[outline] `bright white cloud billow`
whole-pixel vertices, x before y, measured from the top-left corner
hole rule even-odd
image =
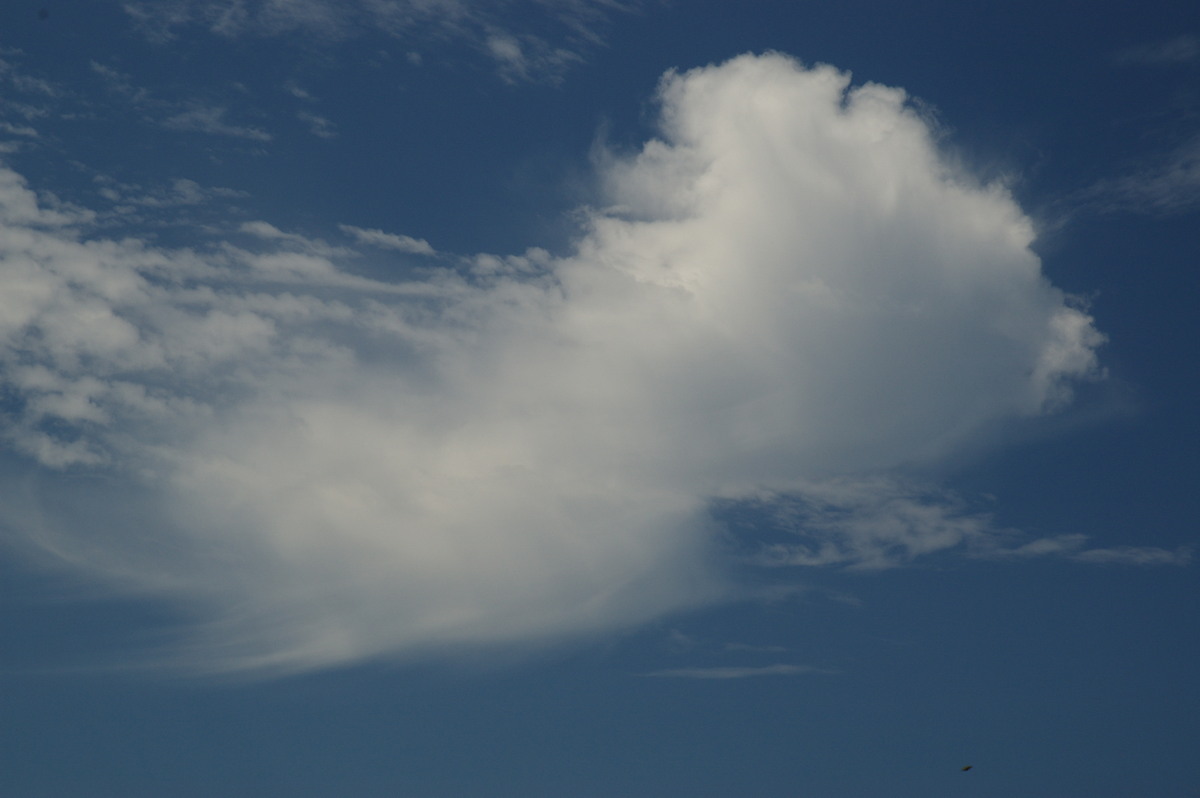
[[[170,597],[197,619],[182,655],[195,668],[283,671],[468,644],[533,641],[621,626],[728,596],[713,502],[793,502],[797,544],[765,551],[774,563],[884,566],[987,537],[987,522],[904,488],[889,473],[906,465],[938,463],[1007,419],[1044,413],[1069,402],[1072,381],[1096,375],[1099,335],[1086,313],[1046,281],[1030,248],[1031,224],[1002,187],[981,185],[940,157],[929,128],[898,90],[872,84],[851,88],[846,74],[768,54],[665,77],[660,88],[662,137],[602,165],[613,205],[592,213],[572,255],[481,256],[405,283],[383,283],[355,272],[355,250],[250,222],[221,242],[178,250],[86,237],[82,212],[49,208],[10,170],[0,184],[0,352],[7,448],[40,465],[2,483],[4,520],[15,542],[128,589]],[[435,252],[421,239],[344,226],[353,243],[390,248],[421,266]]]

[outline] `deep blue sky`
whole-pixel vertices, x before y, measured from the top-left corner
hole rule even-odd
[[[1192,3],[1003,2],[600,2],[418,3],[44,1],[0,10],[0,710],[0,794],[7,796],[690,796],[1181,798],[1200,795],[1200,628],[1196,566],[1200,432],[1196,297],[1200,295],[1200,30]],[[820,63],[908,94],[878,117],[915,136],[917,156],[845,110],[805,94]],[[1049,332],[1051,315],[1086,325],[1047,389],[1036,376],[1060,341]],[[793,292],[792,277],[826,287],[832,306]],[[663,108],[690,123],[691,139],[661,124]],[[1023,223],[1037,234],[1029,246],[999,235]],[[879,205],[894,169],[901,200]],[[1031,249],[1045,279],[1023,278]],[[679,95],[655,96],[670,69]]]

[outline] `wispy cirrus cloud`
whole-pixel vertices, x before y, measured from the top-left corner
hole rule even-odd
[[[164,208],[201,205],[215,201],[226,201],[250,196],[245,192],[223,187],[206,187],[188,178],[178,178],[165,185],[150,188],[121,182],[107,176],[97,175],[94,180],[102,197],[121,206],[149,208]]]
[[[6,141],[0,141],[0,152],[15,152],[25,148],[35,140],[41,138],[41,134],[33,124],[37,120],[46,118],[67,93],[62,87],[44,78],[29,73],[23,69],[20,61],[24,54],[19,50],[5,50],[0,48],[0,101],[0,136],[11,137]]]
[[[880,569],[899,566],[925,555],[990,539],[995,531],[988,515],[970,512],[954,497],[941,492],[924,490],[888,477],[857,478],[826,480],[783,494],[768,494],[755,501],[773,528],[787,533],[789,540],[761,546],[751,556],[754,563],[774,567],[788,566],[823,567],[838,565],[859,569]]]
[[[195,103],[186,109],[162,119],[162,126],[173,130],[190,131],[262,142],[270,142],[273,137],[270,133],[254,126],[233,124],[227,121],[227,109],[220,106]]]
[[[1122,50],[1116,54],[1115,59],[1117,63],[1125,65],[1157,66],[1172,66],[1190,63],[1200,60],[1200,37],[1188,33],[1163,41],[1133,46]]]
[[[1162,155],[1145,159],[1142,164],[1119,176],[1102,179],[1072,196],[1068,202],[1076,212],[1087,211],[1098,213],[1132,213],[1170,215],[1189,212],[1200,206],[1200,135],[1196,135]]]
[[[0,47],[0,83],[7,84],[13,92],[22,94],[35,95],[51,99],[62,97],[66,93],[63,87],[43,77],[31,74],[20,66],[20,61],[26,55],[23,51],[15,48],[9,49]]]
[[[376,229],[365,229],[343,224],[338,226],[341,231],[352,236],[358,243],[376,247],[414,254],[427,255],[432,255],[436,252],[429,243],[422,239],[416,239],[409,236],[389,233]]]
[[[173,131],[204,133],[209,135],[267,143],[275,138],[271,133],[259,127],[229,121],[230,111],[224,104],[197,99],[183,101],[163,100],[144,87],[135,85],[130,76],[104,64],[92,61],[90,65],[92,73],[100,79],[108,92],[142,114],[151,123]],[[314,130],[323,122],[322,132],[333,132],[331,123],[309,114],[310,119],[300,118]]]
[[[9,544],[122,590],[169,600],[193,620],[168,662],[194,670],[287,673],[376,657],[408,657],[483,645],[511,645],[596,633],[737,596],[732,559],[744,566],[745,546],[731,553],[715,505],[769,506],[796,527],[776,563],[883,568],[941,551],[978,549],[1000,533],[934,489],[915,489],[899,474],[978,445],[997,424],[1053,412],[1069,405],[1073,383],[1102,376],[1095,352],[1103,340],[1084,307],[1048,283],[1031,248],[1033,226],[1003,186],[982,184],[941,156],[935,136],[901,90],[873,84],[852,87],[846,73],[765,54],[663,77],[660,135],[632,154],[610,153],[597,163],[611,202],[581,213],[585,225],[569,254],[438,256],[423,239],[344,225],[333,243],[258,221],[195,232],[186,248],[96,235],[85,215],[47,207],[11,169],[0,183],[0,366],[6,470],[21,477],[0,482],[0,515]],[[358,269],[362,246],[393,252],[405,280],[383,280]],[[775,665],[696,679],[799,673],[794,665]]]
[[[829,673],[829,671],[811,667],[788,664],[775,664],[763,666],[730,666],[694,667],[660,670],[647,673],[646,676],[658,678],[674,678],[708,680],[729,680],[777,676],[790,676]]]
[[[326,0],[162,0],[151,3],[133,0],[122,5],[139,30],[151,39],[162,42],[171,40],[184,28],[199,27],[222,37],[301,35],[336,42],[375,31],[419,47],[448,40],[466,41],[493,61],[499,74],[508,81],[555,81],[589,49],[601,45],[606,21],[614,14],[629,13],[641,7],[640,0],[502,0],[496,3],[473,0],[352,0],[343,3]]]
[[[1039,557],[1060,557],[1081,562],[1106,565],[1157,566],[1167,565],[1182,566],[1189,565],[1192,559],[1192,550],[1186,546],[1173,550],[1152,546],[1123,546],[1103,548],[1091,548],[1087,547],[1088,537],[1082,534],[1071,534],[1041,538],[1017,545],[1003,546],[989,540],[976,556],[997,559],[1017,559]]]
[[[6,122],[0,122],[0,133],[4,133],[10,135],[31,138],[38,138],[39,134],[36,129],[28,125],[14,124]]]
[[[947,492],[890,477],[878,476],[867,479],[856,477],[821,481],[783,494],[772,494],[739,501],[739,508],[755,512],[756,524],[782,534],[783,540],[753,544],[746,555],[749,561],[764,567],[808,568],[837,566],[858,570],[878,570],[902,566],[928,555],[960,548],[971,556],[988,559],[1063,558],[1079,562],[1137,565],[1188,565],[1192,553],[1186,546],[1172,551],[1158,547],[1125,546],[1116,548],[1091,547],[1087,535],[1073,534],[1032,539],[1018,532],[997,527],[989,514],[970,509],[961,499]]]
[[[1078,216],[1124,214],[1167,216],[1190,212],[1200,206],[1200,136],[1194,132],[1195,110],[1188,91],[1180,93],[1170,107],[1159,110],[1155,116],[1171,120],[1170,125],[1137,123],[1140,136],[1152,131],[1161,144],[1146,152],[1144,143],[1134,144],[1133,151],[1142,150],[1142,154],[1125,162],[1108,174],[1092,181],[1089,185],[1068,194],[1052,204],[1048,214],[1051,227],[1064,224]],[[1200,39],[1189,33],[1167,40],[1133,46],[1117,52],[1112,58],[1117,65],[1128,67],[1159,68],[1159,76],[1184,73],[1200,62]],[[1180,134],[1180,130],[1193,132]]]
[[[1192,549],[1184,546],[1174,550],[1148,546],[1119,546],[1108,548],[1085,549],[1072,554],[1071,558],[1079,561],[1100,564],[1150,566],[1168,565],[1181,566],[1189,565],[1192,560]]]
[[[307,112],[302,111],[297,113],[297,118],[308,126],[310,133],[318,138],[329,139],[337,138],[337,127],[332,121],[325,117]]]
[[[134,85],[131,76],[112,67],[92,60],[89,64],[91,72],[101,80],[106,90],[112,94],[122,97],[134,105],[158,104],[151,96],[147,89]]]
[[[187,178],[178,178],[148,185],[143,185],[120,180],[105,174],[94,174],[91,183],[102,202],[95,203],[95,228],[109,230],[118,227],[135,230],[141,235],[148,235],[152,230],[175,226],[190,230],[218,220],[223,223],[243,213],[237,203],[250,197],[246,192],[219,186],[206,186]]]

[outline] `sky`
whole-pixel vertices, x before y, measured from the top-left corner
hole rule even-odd
[[[0,794],[15,796],[645,796],[1200,797],[1200,629],[1197,567],[1200,233],[1200,25],[1186,2],[713,2],[709,0],[44,0],[0,9],[0,642]]]

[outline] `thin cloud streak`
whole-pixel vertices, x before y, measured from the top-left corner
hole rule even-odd
[[[232,124],[226,121],[227,109],[217,106],[194,105],[190,108],[165,118],[162,122],[163,126],[174,130],[199,132],[216,135],[247,139],[262,142],[270,142],[273,137],[270,133],[255,127]]]
[[[365,229],[343,224],[338,227],[343,232],[350,235],[359,243],[406,253],[425,255],[436,255],[435,250],[427,241],[406,236],[389,233],[376,229]]]
[[[266,143],[275,139],[271,133],[258,127],[229,122],[230,111],[226,105],[195,99],[183,101],[161,99],[146,88],[134,85],[130,76],[106,65],[91,60],[90,65],[91,72],[100,79],[108,93],[144,116],[145,120],[169,130],[191,132]],[[303,111],[297,118],[306,123],[315,136],[335,135],[333,123]]]
[[[659,678],[674,678],[708,680],[729,680],[775,676],[792,676],[810,674],[826,674],[832,672],[812,667],[784,664],[775,664],[766,666],[745,666],[699,667],[661,670],[647,673],[645,676]]]
[[[1200,206],[1200,135],[1191,138],[1165,154],[1124,175],[1099,181],[1071,198],[1067,203],[1077,211],[1088,211],[1103,213],[1139,213],[1151,215],[1173,215],[1188,212]]]
[[[1084,563],[1111,565],[1144,566],[1185,566],[1190,564],[1192,559],[1192,549],[1185,546],[1172,550],[1151,546],[1123,546],[1104,548],[1086,548],[1088,536],[1081,534],[1070,534],[1037,539],[1014,547],[999,546],[995,540],[986,540],[982,549],[975,552],[975,556],[992,559],[1026,559],[1036,557],[1060,557]]]

